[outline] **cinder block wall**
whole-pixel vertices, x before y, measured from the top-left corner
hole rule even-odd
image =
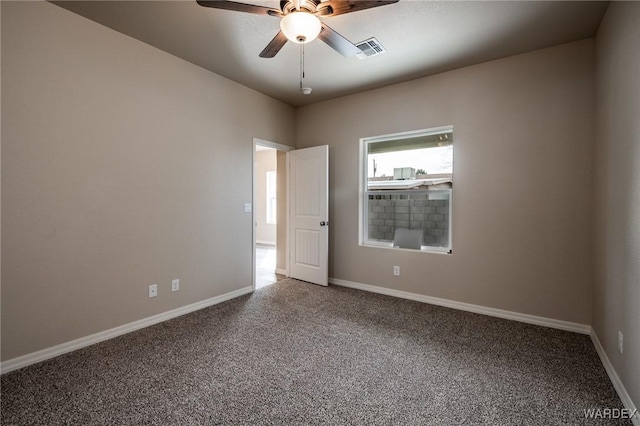
[[[449,199],[429,199],[429,194],[403,195],[373,195],[369,195],[368,212],[369,222],[368,229],[369,239],[378,241],[393,242],[395,228],[424,229],[423,240],[424,245],[438,247],[449,246]]]

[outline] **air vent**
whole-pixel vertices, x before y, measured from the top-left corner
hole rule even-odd
[[[386,50],[375,37],[355,44],[362,52],[355,55],[360,59],[364,59],[382,54],[386,52]]]

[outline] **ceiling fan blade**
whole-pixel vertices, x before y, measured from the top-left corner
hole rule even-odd
[[[333,16],[373,8],[390,4],[396,3],[400,0],[329,0],[319,3],[316,14],[320,16]]]
[[[318,37],[321,40],[331,47],[343,56],[348,57],[354,56],[362,51],[348,40],[335,31],[324,23],[322,23],[322,29]]]
[[[281,49],[285,45],[288,40],[282,31],[279,31],[278,33],[259,55],[260,57],[265,58],[273,58]]]
[[[282,16],[282,12],[279,10],[255,5],[247,4],[224,0],[197,0],[197,2],[200,6],[218,9],[228,10],[255,14],[273,16]]]

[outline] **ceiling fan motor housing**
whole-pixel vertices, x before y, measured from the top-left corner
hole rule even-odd
[[[318,0],[281,0],[280,4],[280,8],[284,15],[297,11],[303,11],[311,13],[315,13],[317,10],[317,5],[321,2]],[[297,3],[299,6],[299,10],[296,6]]]

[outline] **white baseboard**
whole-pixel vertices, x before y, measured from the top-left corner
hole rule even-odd
[[[456,309],[501,318],[532,324],[584,334],[589,334],[592,328],[588,325],[558,320],[510,311],[493,308],[445,299],[391,289],[359,283],[334,278],[330,278],[329,282],[335,285],[357,289],[421,302]]]
[[[256,239],[256,244],[259,244],[271,246],[275,247],[276,245],[276,243],[271,241],[257,240]]]
[[[218,296],[175,309],[107,330],[84,337],[9,360],[0,363],[0,372],[2,374],[64,354],[79,349],[110,339],[153,325],[160,323],[173,318],[187,314],[252,292],[253,288],[249,286]]]
[[[591,339],[603,365],[610,379],[622,402],[624,407],[632,411],[636,410],[636,407],[614,368],[598,338],[596,332],[592,329],[590,333]],[[637,413],[632,419],[632,423],[636,426],[640,426],[640,413]]]
[[[277,268],[276,270],[276,274],[287,276],[288,276],[287,270],[285,269],[281,269]]]

